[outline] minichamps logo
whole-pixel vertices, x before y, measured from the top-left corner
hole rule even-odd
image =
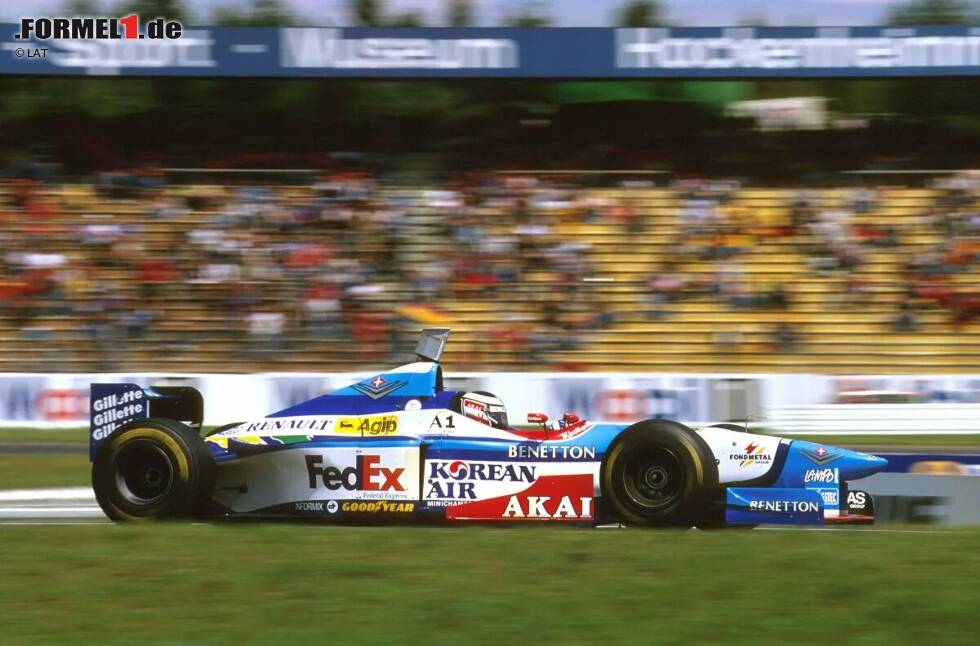
[[[120,18],[98,17],[32,17],[20,19],[20,31],[14,34],[14,38],[20,40],[139,40],[143,39],[158,40],[175,40],[181,37],[184,28],[180,22],[159,17],[148,21],[141,27],[138,14],[131,14]]]

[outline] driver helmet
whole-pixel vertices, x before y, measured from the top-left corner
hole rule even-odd
[[[460,400],[460,412],[465,416],[492,427],[500,429],[509,429],[506,410],[502,401],[491,393],[483,391],[464,392]]]

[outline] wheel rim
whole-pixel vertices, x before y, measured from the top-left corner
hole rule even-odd
[[[146,440],[135,440],[125,444],[114,456],[114,477],[117,491],[130,503],[143,506],[153,505],[164,499],[174,486],[174,466],[169,454],[154,442]]]
[[[639,451],[625,464],[623,471],[623,483],[626,495],[636,506],[649,511],[661,510],[670,506],[679,498],[683,488],[683,469],[680,461],[674,453],[667,448],[655,447]]]

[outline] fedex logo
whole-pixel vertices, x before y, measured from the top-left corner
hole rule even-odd
[[[342,488],[348,491],[394,491],[401,492],[405,490],[400,479],[406,468],[387,468],[380,465],[381,457],[376,455],[358,455],[354,466],[341,469],[335,466],[322,467],[324,457],[317,455],[306,455],[305,459],[309,481],[309,489],[315,489],[321,485],[332,492]]]

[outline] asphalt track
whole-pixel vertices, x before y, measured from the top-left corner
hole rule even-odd
[[[96,503],[92,489],[84,487],[67,488],[35,489],[0,491],[0,524],[18,524],[22,522],[97,520],[108,523],[108,520]]]
[[[62,454],[66,453],[73,454],[82,454],[87,453],[88,449],[87,445],[76,443],[30,443],[8,442],[0,442],[0,454]]]

